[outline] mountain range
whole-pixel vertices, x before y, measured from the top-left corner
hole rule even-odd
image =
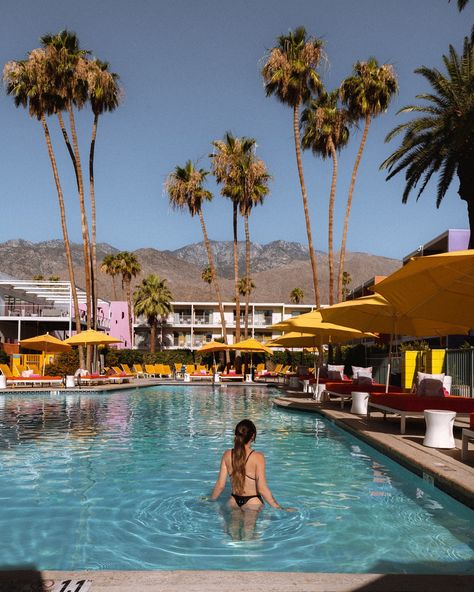
[[[312,276],[307,247],[299,243],[277,240],[264,245],[255,243],[251,244],[252,270],[252,279],[256,286],[250,300],[257,302],[288,302],[290,293],[297,286],[305,293],[304,303],[313,303]],[[137,284],[147,274],[154,273],[168,280],[175,301],[201,301],[216,300],[211,287],[201,279],[202,270],[207,267],[207,254],[203,243],[188,244],[174,251],[144,248],[133,251],[142,265],[142,272],[136,280]],[[66,281],[68,277],[63,243],[60,239],[35,243],[21,239],[16,239],[0,243],[0,271],[19,279],[31,279],[39,274],[45,277],[57,276]],[[345,269],[352,279],[349,289],[354,288],[376,275],[388,275],[401,266],[400,261],[365,253],[354,252],[347,253]],[[229,241],[214,241],[212,246],[220,279],[223,298],[228,301],[232,301],[234,292],[233,277],[233,243]],[[317,251],[322,303],[327,301],[328,284],[327,253]],[[71,248],[76,274],[76,283],[81,287],[84,283],[82,245],[72,243]],[[98,277],[99,295],[106,299],[114,299],[114,294],[111,278],[99,272]],[[98,243],[97,254],[99,265],[105,255],[116,253],[118,249],[106,243]],[[243,274],[245,263],[244,243],[239,241],[239,271]],[[118,279],[117,284],[117,299],[124,299]]]

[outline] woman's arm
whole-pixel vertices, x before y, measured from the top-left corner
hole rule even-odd
[[[226,453],[224,452],[222,456],[219,474],[211,495],[211,501],[215,501],[223,491],[225,487],[228,473],[227,468],[225,461],[225,457]]]
[[[265,470],[265,459],[263,453],[258,453],[258,456],[256,458],[256,479],[257,491],[261,494],[263,498],[270,506],[274,508],[281,509],[281,507],[278,503],[274,498],[267,484]]]

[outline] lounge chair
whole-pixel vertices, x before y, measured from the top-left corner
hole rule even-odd
[[[147,373],[144,370],[141,364],[134,364],[132,369],[135,374],[137,378],[146,378],[148,377]]]
[[[121,364],[122,369],[127,375],[131,376],[136,377],[136,372],[132,371],[132,369],[130,369],[129,365],[125,364]]]
[[[135,377],[133,374],[130,374],[125,372],[120,368],[117,366],[113,366],[112,369],[115,374],[115,375],[111,375],[112,378],[116,375],[119,377],[128,379],[129,380]]]
[[[7,386],[63,386],[63,378],[60,376],[48,376],[34,375],[32,374],[28,376],[14,376],[7,364],[0,364],[0,371],[6,378]]]
[[[322,394],[322,399],[331,400],[334,398],[340,400],[341,409],[343,409],[345,401],[350,401],[352,398],[352,391],[359,391],[366,392],[370,394],[384,394],[386,389],[386,384],[377,383],[360,385],[355,384],[351,381],[326,381],[322,380],[319,384],[326,384]],[[399,387],[389,386],[389,393],[403,393],[403,389]]]
[[[388,394],[374,394],[369,397],[368,408],[368,418],[370,419],[372,412],[377,411],[382,412],[385,418],[388,413],[393,414],[400,417],[400,433],[405,434],[407,417],[423,417],[425,409],[454,411],[459,416],[467,417],[474,412],[474,398],[470,397],[453,396],[449,395],[445,396],[422,396],[411,394],[402,394],[390,393]]]
[[[161,373],[162,377],[172,378],[173,374],[171,367],[167,364],[162,364],[161,367],[162,372]]]
[[[156,365],[152,364],[145,364],[145,370],[148,376],[151,377],[159,377],[159,372],[157,372],[156,367]]]

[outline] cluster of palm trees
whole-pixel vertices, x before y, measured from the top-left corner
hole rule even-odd
[[[54,179],[60,211],[62,230],[75,313],[76,331],[81,331],[80,312],[75,281],[75,275],[68,234],[68,226],[62,187],[50,131],[50,118],[56,118],[74,171],[80,208],[83,245],[84,267],[88,328],[97,326],[96,303],[97,296],[96,225],[96,215],[94,175],[95,146],[99,119],[104,112],[115,110],[119,103],[121,93],[117,75],[109,71],[108,64],[90,56],[90,52],[81,48],[76,33],[64,30],[54,35],[48,34],[40,39],[41,46],[29,52],[25,60],[9,61],[4,67],[3,76],[8,94],[14,97],[15,106],[27,108],[30,116],[36,118],[42,126]],[[89,205],[91,224],[89,228],[84,177],[75,120],[77,110],[90,106],[93,117],[89,150]],[[82,368],[84,360],[80,351]],[[63,115],[67,116],[68,126]]]
[[[308,241],[309,254],[312,268],[315,301],[318,308],[321,303],[316,255],[314,251],[308,200],[300,149],[310,149],[315,154],[324,158],[332,158],[333,170],[328,209],[328,229],[329,305],[343,298],[343,278],[348,224],[356,178],[369,127],[373,118],[387,109],[391,98],[397,90],[397,80],[392,67],[387,64],[379,65],[376,59],[372,58],[365,62],[356,62],[351,76],[342,82],[339,88],[329,92],[325,90],[318,70],[323,54],[323,43],[320,39],[308,36],[304,27],[300,27],[279,37],[277,45],[269,51],[262,72],[267,96],[275,96],[278,100],[292,109],[294,142]],[[337,152],[348,144],[351,129],[357,126],[360,121],[364,121],[364,129],[355,162],[348,193],[337,275],[337,282],[335,295],[336,273],[334,259],[334,210],[338,169]]]
[[[251,278],[251,267],[249,217],[254,206],[262,204],[269,191],[270,176],[264,161],[256,156],[256,140],[248,137],[236,137],[230,132],[226,132],[223,139],[212,142],[213,151],[210,155],[212,173],[221,189],[221,195],[231,200],[232,204],[234,273],[236,316],[235,341],[241,341],[241,331],[240,320],[241,314],[240,297],[245,296],[244,320],[244,337],[248,338],[249,297],[255,286]],[[178,166],[169,174],[165,184],[165,191],[173,208],[189,211],[190,215],[199,217],[208,258],[208,265],[202,276],[203,280],[213,284],[219,308],[223,338],[227,343],[227,332],[220,286],[213,254],[202,210],[203,202],[212,200],[213,194],[203,186],[210,172],[199,168],[190,160],[185,163],[184,167]],[[245,231],[245,276],[240,279],[238,265],[238,223],[239,215],[243,218]]]
[[[116,277],[121,278],[121,288],[127,302],[128,321],[130,341],[130,348],[134,347],[133,315],[146,317],[150,329],[150,349],[153,354],[156,349],[158,321],[164,319],[173,311],[172,303],[173,298],[166,279],[162,279],[154,274],[150,274],[142,280],[132,293],[132,282],[142,271],[141,265],[135,254],[127,251],[123,251],[113,254],[106,255],[101,262],[100,271],[110,277],[112,281],[114,300],[118,300],[116,281]],[[163,335],[159,343],[163,344]]]

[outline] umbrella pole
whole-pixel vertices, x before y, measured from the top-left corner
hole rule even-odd
[[[389,355],[387,368],[387,372],[385,389],[385,393],[388,393],[391,368],[392,349],[393,333],[391,333],[390,336]]]

